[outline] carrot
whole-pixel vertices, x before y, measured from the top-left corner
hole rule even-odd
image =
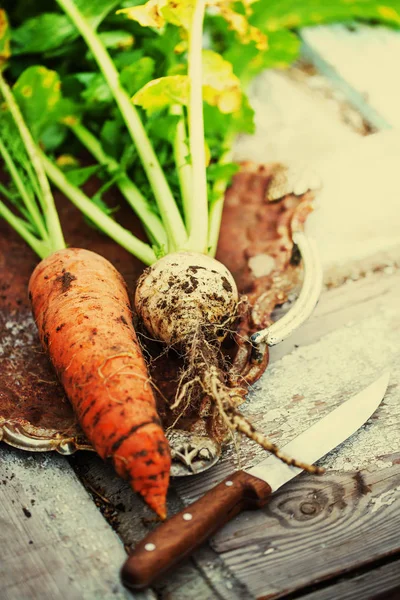
[[[149,380],[146,367],[132,322],[130,305],[124,281],[116,269],[104,258],[87,250],[71,248],[52,253],[35,268],[29,283],[29,291],[32,308],[42,344],[46,350],[72,404],[82,428],[98,454],[104,459],[111,458],[117,473],[130,481],[132,486],[162,519],[166,516],[165,500],[169,481],[170,461],[169,448],[156,409],[155,400]]]

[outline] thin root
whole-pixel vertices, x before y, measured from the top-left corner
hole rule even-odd
[[[297,467],[314,474],[323,474],[326,469],[312,465],[307,464],[282,454],[279,448],[264,435],[255,429],[248,419],[240,413],[232,403],[232,390],[228,390],[223,382],[221,382],[218,371],[215,367],[210,367],[209,371],[205,374],[210,388],[210,394],[217,404],[221,416],[226,425],[232,430],[240,432],[266,450],[270,452],[283,462],[289,465]]]

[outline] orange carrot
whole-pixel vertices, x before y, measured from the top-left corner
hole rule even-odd
[[[111,458],[118,474],[124,478],[129,479],[134,490],[141,494],[150,507],[162,518],[166,518],[166,494],[169,482],[170,452],[156,409],[155,400],[140,347],[132,323],[131,309],[124,281],[121,276],[105,258],[87,250],[71,248],[54,252],[37,266],[30,279],[29,292],[33,311],[42,344],[48,353],[86,435],[102,459]]]

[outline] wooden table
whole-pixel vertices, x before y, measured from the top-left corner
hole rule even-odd
[[[400,59],[400,36],[397,32],[360,26],[354,32],[340,26],[303,30],[305,64],[286,73],[267,72],[252,87],[257,111],[257,152],[246,137],[237,143],[237,158],[260,156],[260,145],[266,162],[284,161],[304,176],[304,165],[311,166],[328,182],[309,228],[319,243],[327,287],[312,318],[292,337],[272,351],[272,365],[252,391],[243,410],[278,444],[285,443],[389,368],[391,376],[388,392],[377,412],[359,432],[321,462],[329,470],[323,478],[303,474],[275,494],[265,509],[240,515],[172,573],[147,592],[131,594],[119,582],[119,570],[128,549],[153,526],[151,514],[114,473],[91,453],[81,453],[67,460],[59,455],[29,455],[2,445],[0,449],[0,596],[3,600],[162,599],[187,600],[283,598],[313,600],[400,598],[400,276],[399,143],[395,133],[370,133],[400,126],[400,78],[396,76]],[[214,469],[200,476],[175,481],[170,490],[169,507],[171,513],[197,498],[236,467],[238,455],[232,446]],[[242,442],[239,455],[243,467],[252,463],[262,453],[250,443]],[[358,186],[345,182],[357,172],[360,194],[354,193]],[[379,196],[373,189],[373,181],[381,181]],[[337,181],[343,185],[340,192],[332,185]]]

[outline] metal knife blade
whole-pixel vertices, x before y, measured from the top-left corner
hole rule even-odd
[[[389,373],[385,373],[376,381],[329,413],[281,449],[283,453],[309,464],[314,463],[343,442],[360,428],[376,410],[383,398],[389,381]],[[284,484],[302,472],[302,469],[286,465],[275,456],[271,455],[253,467],[244,471],[268,483],[274,492]]]
[[[124,585],[134,589],[142,589],[149,585],[160,575],[189,554],[226,523],[243,510],[262,507],[266,504],[271,493],[300,473],[301,469],[288,466],[273,456],[269,457],[250,469],[237,471],[209,491],[201,498],[188,507],[165,522],[138,544],[123,566],[121,574]],[[335,448],[364,424],[377,408],[385,393],[389,379],[389,374],[385,374],[367,388],[341,405],[297,437],[282,449],[284,453],[306,462],[313,463]]]

